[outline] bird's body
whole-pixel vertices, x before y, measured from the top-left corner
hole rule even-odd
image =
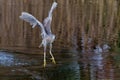
[[[50,35],[46,35],[42,37],[42,42],[39,47],[41,47],[42,45],[45,46],[43,45],[48,45],[53,43],[55,39],[55,35],[53,34],[48,34]]]
[[[46,65],[46,48],[49,44],[50,48],[49,52],[52,58],[51,59],[53,63],[56,63],[55,60],[51,51],[52,49],[52,43],[53,43],[55,39],[55,35],[53,33],[52,35],[51,28],[52,14],[53,10],[57,7],[57,3],[55,1],[52,5],[51,9],[50,10],[47,19],[46,17],[43,23],[43,24],[39,21],[33,16],[30,14],[26,12],[22,12],[22,15],[19,17],[24,20],[25,20],[25,21],[30,23],[32,26],[33,29],[35,26],[39,26],[41,30],[42,41],[40,45],[39,44],[39,49],[42,45],[44,48],[44,68]]]
[[[47,41],[48,44],[53,43],[54,39],[55,39],[55,35],[53,34],[49,34],[51,35],[46,35],[43,39],[43,40]]]

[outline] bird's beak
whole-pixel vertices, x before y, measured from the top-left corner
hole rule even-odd
[[[34,25],[31,27],[34,28],[36,26]]]

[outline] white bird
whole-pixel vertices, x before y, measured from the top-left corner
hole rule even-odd
[[[51,59],[54,64],[56,63],[53,55],[51,51],[52,49],[52,44],[55,39],[55,35],[53,33],[52,35],[51,28],[52,14],[53,10],[57,7],[57,3],[55,2],[54,1],[50,10],[47,18],[45,18],[43,24],[39,21],[33,16],[30,14],[26,12],[22,12],[21,17],[20,15],[20,19],[25,20],[23,21],[29,22],[32,26],[33,29],[35,26],[39,26],[41,30],[42,41],[40,45],[39,44],[39,49],[42,45],[44,48],[44,64],[43,65],[45,68],[46,64],[46,48],[48,44],[50,46],[50,50],[49,51],[52,58]]]

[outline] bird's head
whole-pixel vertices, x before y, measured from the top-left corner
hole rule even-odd
[[[53,33],[52,38],[54,41],[55,39],[55,35]]]
[[[55,35],[53,34],[51,35],[50,36],[51,41],[52,43],[55,39]]]

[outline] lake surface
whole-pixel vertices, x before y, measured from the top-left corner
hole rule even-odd
[[[116,53],[101,53],[99,54],[90,52],[88,53],[77,53],[79,54],[73,53],[54,53],[54,55],[56,59],[57,64],[56,65],[51,62],[50,60],[50,56],[51,55],[47,54],[47,64],[46,68],[43,68],[42,63],[43,65],[43,55],[36,54],[31,54],[27,55],[24,53],[16,53],[1,51],[0,54],[0,80],[120,80],[120,65],[119,60],[116,60],[115,57],[117,55],[113,55]]]

